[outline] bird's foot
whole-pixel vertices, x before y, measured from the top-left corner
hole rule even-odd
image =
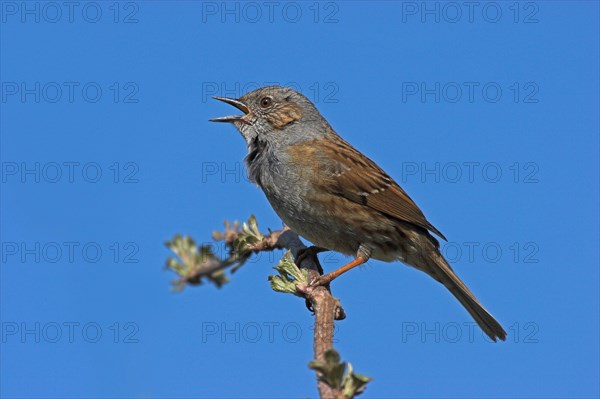
[[[332,281],[331,275],[329,274],[325,274],[327,275],[322,275],[313,279],[309,284],[309,287],[313,287],[324,286],[328,288],[329,283]]]

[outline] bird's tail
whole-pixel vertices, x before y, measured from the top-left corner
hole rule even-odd
[[[503,341],[506,339],[506,332],[497,320],[486,310],[462,281],[458,277],[448,263],[437,249],[435,249],[429,252],[429,256],[426,256],[424,260],[428,267],[417,267],[429,274],[444,285],[461,303],[485,333],[495,342],[498,338]]]

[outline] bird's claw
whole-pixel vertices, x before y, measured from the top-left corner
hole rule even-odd
[[[329,280],[322,275],[323,276],[316,277],[310,282],[308,286],[314,288],[320,286],[326,286],[329,284]]]
[[[310,312],[314,314],[314,309],[311,302],[307,297],[305,300],[305,304],[307,308]]]

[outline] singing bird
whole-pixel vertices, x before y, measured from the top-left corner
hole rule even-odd
[[[458,277],[440,252],[439,243],[432,233],[446,240],[443,234],[430,223],[416,204],[400,186],[374,162],[356,149],[335,132],[309,99],[292,89],[278,86],[267,86],[248,93],[238,99],[214,97],[239,109],[244,114],[215,118],[210,121],[232,123],[245,139],[248,151],[245,161],[250,179],[262,189],[271,205],[282,221],[295,232],[313,243],[317,251],[330,250],[353,256],[354,260],[312,282],[313,286],[327,284],[343,273],[365,262],[371,258],[387,262],[400,261],[426,273],[445,286],[466,309],[485,333],[493,340],[505,340],[506,332]]]

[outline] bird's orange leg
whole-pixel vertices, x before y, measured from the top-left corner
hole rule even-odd
[[[310,286],[317,286],[329,284],[332,281],[344,273],[348,271],[357,266],[364,264],[367,260],[361,257],[357,257],[357,258],[343,266],[327,274],[321,276],[311,282]]]

